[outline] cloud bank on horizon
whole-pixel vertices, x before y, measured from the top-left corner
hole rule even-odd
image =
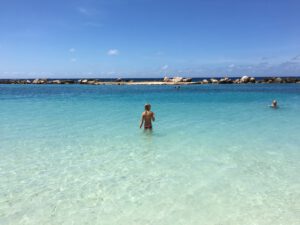
[[[67,0],[62,3],[58,0],[46,1],[29,0],[25,1],[6,1],[1,3],[0,12],[1,33],[0,38],[0,78],[15,78],[41,76],[48,77],[159,77],[170,75],[201,77],[210,76],[238,76],[242,75],[263,76],[300,76],[300,13],[300,2],[295,0],[255,0],[251,1],[217,0],[191,0],[187,1],[173,0],[125,0],[77,1]]]

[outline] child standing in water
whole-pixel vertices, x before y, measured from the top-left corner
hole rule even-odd
[[[142,114],[141,122],[140,124],[140,128],[144,125],[144,129],[150,129],[151,131],[152,127],[152,121],[155,121],[154,113],[151,111],[149,110],[151,110],[151,106],[150,104],[146,104],[145,106],[145,110]]]

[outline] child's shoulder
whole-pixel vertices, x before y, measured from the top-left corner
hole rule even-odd
[[[151,111],[145,111],[141,114],[144,115],[153,115],[155,113]]]

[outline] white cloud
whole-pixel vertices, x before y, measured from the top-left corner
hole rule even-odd
[[[231,64],[227,66],[230,68],[234,68],[235,66],[235,64]]]
[[[167,65],[163,65],[165,66],[162,66],[161,70],[166,70],[170,67]]]
[[[71,62],[76,62],[78,60],[75,58],[70,59]]]
[[[71,48],[70,47],[69,52],[73,53],[77,50],[75,48]]]
[[[82,14],[86,15],[90,15],[90,13],[87,9],[82,7],[78,7],[77,10]]]
[[[110,49],[109,51],[108,49],[107,55],[111,56],[115,56],[120,54],[119,50],[117,49]]]
[[[78,7],[77,10],[80,14],[88,17],[94,16],[98,14],[98,11],[94,8],[88,8],[82,7]]]

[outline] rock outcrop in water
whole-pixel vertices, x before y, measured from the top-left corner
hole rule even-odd
[[[36,79],[32,81],[32,84],[47,84],[47,79]]]
[[[240,83],[248,83],[250,81],[250,77],[246,76],[244,76],[240,78]]]
[[[171,81],[175,83],[182,82],[183,82],[183,77],[174,77]]]
[[[199,83],[203,84],[209,84],[209,81],[207,79],[203,79],[205,80],[201,80],[203,81]]]
[[[210,83],[214,84],[218,84],[220,82],[216,79],[212,78],[210,79]]]
[[[185,78],[184,77],[183,82],[192,82],[192,78]]]
[[[78,80],[66,79],[13,79],[0,79],[0,84],[26,84],[39,85],[43,84],[62,85],[72,84],[93,85],[189,85],[212,84],[254,84],[258,83],[267,84],[273,84],[295,83],[300,84],[300,77],[267,77],[258,79],[253,77],[247,76],[242,76],[241,78],[237,78],[233,79],[228,77],[226,77],[219,79],[214,78],[195,81],[191,78],[177,77],[172,78],[166,77],[160,80],[152,81],[144,81],[124,80],[119,78],[115,80],[107,81],[102,81],[98,79],[82,79]]]
[[[219,80],[219,84],[232,84],[233,82],[230,78],[226,77],[224,78],[223,78]]]
[[[164,77],[163,80],[163,82],[171,82],[175,83],[186,82],[192,82],[192,78],[175,77],[172,78],[166,77]]]
[[[163,81],[166,82],[171,82],[171,79],[168,77],[164,77]]]

